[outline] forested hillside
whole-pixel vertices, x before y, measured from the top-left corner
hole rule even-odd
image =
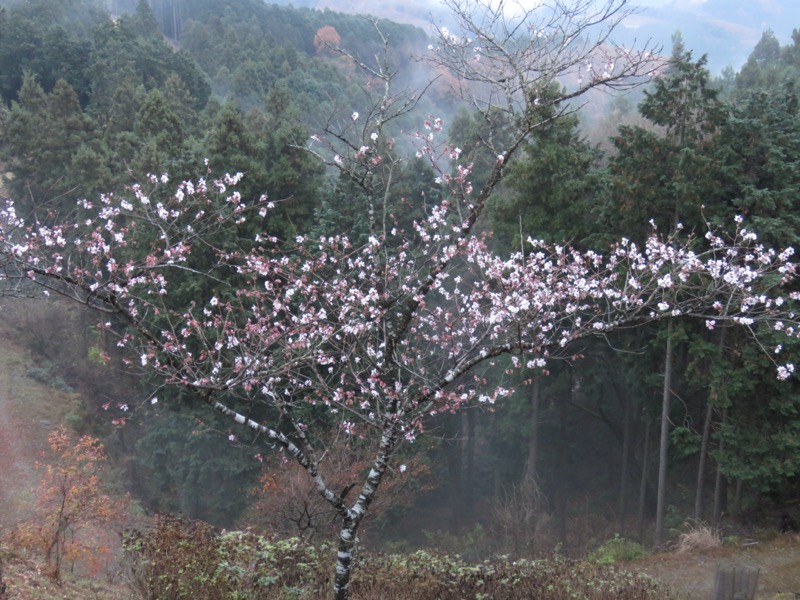
[[[176,273],[160,301],[164,316],[183,305],[208,311],[203,343],[223,345],[223,326],[210,316],[218,307],[244,304],[242,289],[255,277],[244,268],[230,274],[214,257],[248,257],[258,249],[280,247],[286,262],[303,255],[302,239],[319,239],[319,253],[358,265],[353,248],[370,248],[378,236],[391,257],[431,243],[422,225],[440,202],[473,215],[472,182],[493,181],[474,230],[497,255],[534,253],[525,240],[602,252],[622,237],[644,249],[651,234],[704,238],[706,231],[743,226],[768,247],[782,249],[800,242],[800,122],[796,84],[800,75],[800,29],[786,47],[767,31],[742,69],[716,80],[676,34],[669,61],[658,59],[653,79],[634,73],[634,91],[602,103],[606,111],[587,120],[577,108],[592,95],[569,99],[584,80],[559,73],[515,94],[526,97],[526,112],[512,115],[463,102],[464,88],[482,89],[488,82],[469,84],[449,65],[446,45],[434,60],[421,60],[442,34],[387,21],[246,0],[34,0],[0,2],[0,150],[4,191],[27,226],[73,218],[91,223],[90,207],[134,196],[156,207],[168,206],[168,185],[192,197],[188,182],[244,174],[221,185],[237,189],[242,206],[270,208],[268,220],[237,219],[234,211],[199,233],[202,261]],[[719,296],[719,321],[698,310],[676,320],[649,319],[566,341],[547,363],[507,351],[460,382],[464,390],[487,382],[508,394],[430,410],[419,442],[402,444],[359,534],[364,544],[404,549],[427,545],[479,559],[491,553],[534,556],[555,550],[580,556],[617,532],[646,545],[661,544],[690,518],[711,523],[775,524],[783,513],[800,520],[800,388],[789,366],[800,348],[781,322],[765,332],[743,315],[728,320]],[[30,344],[31,360],[87,399],[69,421],[76,431],[104,440],[117,483],[149,514],[174,513],[215,524],[319,540],[337,531],[336,516],[302,466],[287,466],[287,447],[266,435],[239,430],[228,417],[205,410],[211,388],[168,386],[156,371],[139,373],[156,355],[132,355],[119,344],[132,320],[87,312],[51,297],[41,321],[13,318],[18,336]],[[330,488],[343,499],[372,466],[367,443],[338,444],[346,429],[327,396],[313,397],[305,408],[251,405],[220,384],[213,393],[246,416],[303,439],[305,423],[320,429]],[[604,44],[605,64],[583,68],[600,82],[617,76],[626,57]],[[478,290],[480,282],[461,257],[453,281]],[[211,356],[188,342],[173,353],[198,365]],[[159,246],[155,234],[120,250],[129,257]],[[341,366],[366,389],[368,377],[342,358]],[[317,296],[298,293],[286,303],[313,307]],[[308,280],[335,272],[310,260]],[[430,141],[441,132],[449,141],[436,157]],[[110,299],[94,289],[80,301],[88,305]],[[418,363],[439,361],[433,340]],[[181,327],[165,316],[158,327],[177,332]],[[189,382],[193,366],[168,380]],[[137,227],[133,212],[123,221],[126,232]],[[271,283],[288,286],[288,268]],[[351,399],[338,408],[358,412]],[[176,211],[169,226],[184,223]]]

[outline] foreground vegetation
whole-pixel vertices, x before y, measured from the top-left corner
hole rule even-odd
[[[109,598],[125,589],[134,597],[144,600],[213,599],[287,600],[329,597],[331,585],[329,564],[334,550],[330,545],[314,546],[297,539],[271,539],[248,532],[218,532],[206,524],[190,522],[162,515],[151,529],[126,533],[123,583],[116,586],[91,584],[86,581],[67,582],[62,589],[46,579],[32,588],[51,589],[54,595],[92,589],[97,597]],[[577,597],[589,600],[653,600],[670,598],[667,590],[651,578],[611,566],[557,557],[545,560],[510,560],[502,556],[472,565],[457,556],[421,550],[410,554],[387,554],[367,553],[360,558],[352,583],[352,597],[367,600],[390,600],[412,598],[421,600],[482,599],[489,598],[558,600]],[[17,598],[20,587],[31,582],[32,563],[28,563],[28,576],[23,576],[25,562],[19,554],[5,551],[5,561],[14,566],[14,579],[7,578],[11,598]]]
[[[365,553],[353,578],[353,597],[364,600],[510,598],[562,599],[567,598],[598,599],[689,600],[710,598],[716,569],[719,564],[745,564],[761,569],[757,600],[788,600],[798,586],[797,567],[800,562],[800,537],[753,531],[753,537],[718,539],[711,546],[676,545],[668,552],[650,555],[615,537],[582,561],[559,557],[530,561],[513,561],[501,556],[479,562],[466,561],[456,555],[427,551],[387,554]],[[45,575],[42,562],[16,548],[0,543],[5,600],[55,600],[92,598],[96,600],[163,600],[182,598],[213,600],[268,598],[272,600],[324,598],[329,575],[325,567],[331,547],[314,547],[297,539],[266,538],[247,532],[219,532],[206,525],[163,516],[153,527],[128,537],[126,558],[107,571],[88,578],[78,568],[57,584]]]
[[[332,585],[329,564],[335,551],[332,545],[312,546],[299,539],[274,540],[246,532],[218,533],[205,524],[189,522],[162,516],[151,530],[129,534],[125,546],[132,585],[141,598],[168,600],[183,598],[220,598],[279,599],[328,597]],[[360,557],[351,586],[353,598],[392,600],[406,598],[441,600],[474,598],[537,599],[545,600],[580,597],[588,600],[665,599],[666,593],[652,579],[611,567],[562,559],[512,561],[502,557],[487,560],[479,564],[469,564],[459,557],[421,550],[410,554],[386,554],[366,553]]]

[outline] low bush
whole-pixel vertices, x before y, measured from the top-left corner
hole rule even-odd
[[[150,530],[129,533],[127,537],[128,570],[133,589],[142,600],[174,600],[190,598],[201,600],[273,600],[328,599],[332,590],[331,577],[335,551],[331,545],[313,546],[299,539],[270,539],[247,532],[218,533],[206,524],[162,516]],[[578,598],[589,600],[663,600],[670,596],[648,577],[605,565],[562,559],[512,561],[502,557],[471,565],[458,556],[421,550],[410,554],[362,553],[357,562],[351,585],[351,597],[362,600],[455,600],[499,598],[506,600],[564,600]]]
[[[596,565],[585,561],[573,561],[558,557],[544,560],[524,560],[512,561],[502,557],[485,561],[477,565],[467,564],[457,556],[433,554],[426,551],[419,551],[410,555],[368,556],[362,562],[352,584],[353,598],[368,600],[397,600],[412,598],[426,600],[501,599],[508,600],[564,600],[578,598],[589,600],[653,600],[669,598],[668,593],[648,577],[607,566]]]
[[[36,381],[54,389],[68,393],[74,393],[76,390],[66,383],[62,376],[58,374],[57,367],[53,363],[47,362],[42,365],[29,367],[26,373],[27,376]]]
[[[334,554],[325,547],[317,548],[297,539],[272,540],[247,532],[220,533],[206,523],[186,520],[167,515],[158,516],[153,527],[144,531],[130,531],[126,533],[124,543],[127,576],[134,593],[143,600],[215,599],[246,600],[286,600],[296,598],[313,598],[317,591],[328,588],[328,579],[323,567],[332,563]]]
[[[613,538],[604,543],[591,553],[589,555],[588,560],[593,563],[601,565],[609,565],[621,562],[642,559],[648,554],[642,545],[622,537],[617,533]]]

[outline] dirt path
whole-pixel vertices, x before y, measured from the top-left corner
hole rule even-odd
[[[752,566],[760,569],[756,600],[795,599],[795,593],[800,594],[800,535],[790,535],[748,544],[728,546],[683,554],[668,553],[653,556],[629,566],[635,570],[645,572],[661,580],[683,600],[710,600],[713,596],[715,576],[718,565],[741,565]]]

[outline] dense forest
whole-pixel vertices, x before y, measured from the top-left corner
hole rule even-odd
[[[176,183],[213,173],[245,173],[236,188],[249,203],[266,195],[276,206],[264,232],[247,223],[215,233],[210,245],[221,248],[262,235],[278,239],[343,234],[365,244],[371,233],[371,198],[379,194],[398,228],[407,228],[447,193],[441,177],[408,141],[430,115],[440,115],[457,155],[469,156],[475,180],[488,175],[497,159],[488,141],[506,133],[459,102],[452,74],[418,59],[433,40],[419,27],[250,0],[31,0],[0,2],[0,147],[4,191],[21,215],[74,213],[77,200],[121,193],[164,172]],[[798,343],[772,337],[755,341],[746,329],[687,318],[624,329],[576,342],[565,359],[521,373],[501,366],[484,377],[504,379],[515,392],[492,406],[436,415],[427,437],[402,447],[403,464],[417,477],[389,482],[361,534],[366,544],[379,529],[382,542],[397,549],[429,545],[477,556],[490,552],[534,555],[558,548],[576,555],[616,532],[650,545],[688,520],[777,523],[780,514],[795,513],[800,486],[800,390],[795,379],[775,379],[776,354],[794,355]],[[543,103],[538,125],[506,166],[506,177],[477,225],[497,252],[519,251],[528,236],[581,249],[601,248],[621,236],[641,243],[654,231],[703,235],[709,227],[725,227],[739,214],[768,246],[785,247],[800,241],[800,122],[796,84],[800,75],[800,29],[785,47],[767,30],[742,69],[713,78],[703,57],[693,56],[677,33],[657,78],[611,101],[597,97],[590,119],[564,105]],[[26,340],[51,378],[80,391],[88,401],[71,412],[71,427],[102,438],[119,482],[148,513],[176,513],[224,527],[248,527],[316,539],[335,527],[315,488],[264,444],[248,441],[223,418],[209,415],[191,394],[133,374],[115,340],[75,307],[54,301],[36,319],[17,319],[19,337]],[[353,64],[384,56],[395,73],[394,86],[426,91],[386,129],[407,156],[377,192],[340,169],[312,135],[358,118],[353,108],[370,105],[383,91]],[[343,489],[368,465],[355,449],[334,457]],[[224,293],[187,275],[172,293],[174,302]],[[554,81],[542,99],[569,83]]]

